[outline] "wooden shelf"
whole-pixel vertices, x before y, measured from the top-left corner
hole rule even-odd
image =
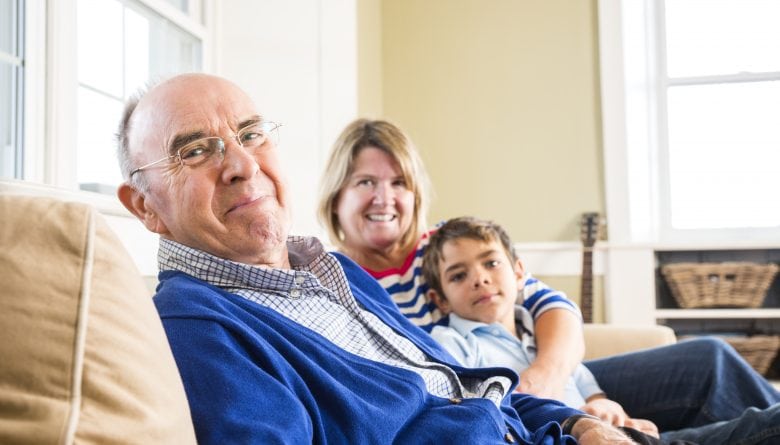
[[[724,319],[728,318],[733,319],[767,319],[780,318],[780,308],[731,308],[727,309],[655,309],[655,315],[656,319]]]

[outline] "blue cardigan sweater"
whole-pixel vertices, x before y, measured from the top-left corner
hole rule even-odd
[[[421,377],[411,371],[379,363],[345,352],[318,334],[265,307],[179,272],[163,272],[154,299],[184,383],[199,444],[251,443],[276,444],[385,444],[457,443],[472,444],[505,443],[508,433],[521,443],[544,444],[574,444],[574,439],[561,435],[558,422],[578,412],[557,402],[514,393],[504,398],[501,410],[486,399],[450,400],[430,395]],[[353,293],[360,304],[410,340],[436,361],[445,363],[462,376],[506,375],[517,381],[516,373],[504,368],[469,369],[461,367],[423,331],[406,320],[381,286],[348,258],[335,254],[343,265]]]

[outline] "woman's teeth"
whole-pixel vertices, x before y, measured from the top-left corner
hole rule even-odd
[[[370,214],[366,216],[370,221],[381,222],[388,222],[394,219],[395,216],[391,214]]]

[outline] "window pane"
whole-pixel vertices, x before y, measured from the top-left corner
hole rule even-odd
[[[188,11],[188,0],[163,0],[166,2],[170,4],[183,12],[187,13]]]
[[[780,1],[774,0],[667,0],[665,4],[667,59],[667,68],[669,77],[729,74],[748,72],[780,71],[780,25]]]
[[[116,155],[116,144],[115,135],[123,107],[122,102],[98,93],[83,87],[79,87],[78,94],[78,155],[77,176],[83,189],[86,183],[97,183],[109,185],[118,185],[122,179]]]
[[[182,72],[201,71],[202,45],[200,41],[155,12],[136,1],[125,1],[123,5],[114,0],[109,0],[110,7],[103,4],[104,0],[80,0],[80,26],[85,22],[102,22],[91,27],[102,30],[106,16],[111,16],[110,21],[119,20],[119,24],[113,26],[111,37],[99,44],[85,43],[87,49],[95,52],[87,62],[79,61],[80,86],[78,100],[78,139],[79,143],[77,179],[82,188],[94,190],[114,187],[122,181],[116,159],[114,134],[120,118],[124,100],[148,83]],[[104,55],[108,53],[113,67],[110,73],[102,66],[109,63]],[[86,6],[94,2],[103,3],[102,10]],[[82,48],[81,40],[88,37],[91,33],[80,33],[78,37]],[[85,57],[80,50],[79,58]]]
[[[143,16],[137,12],[132,10],[126,10],[125,23],[125,40],[126,44],[125,49],[126,72],[125,85],[125,94],[131,94],[135,91],[144,86],[146,82],[150,80],[150,27],[149,18]]]
[[[0,178],[21,178],[22,173],[21,144],[22,102],[22,72],[21,17],[22,13],[20,3],[16,0],[0,0]]]
[[[78,0],[77,16],[78,62],[78,78],[80,83],[119,98],[123,95],[122,35],[123,24],[121,3],[115,0]]]
[[[672,227],[680,229],[710,228],[769,227],[780,225],[780,207],[778,203],[777,171],[780,164],[780,127],[776,124],[780,111],[780,82],[757,82],[753,83],[674,87],[668,90],[670,186]]]
[[[18,55],[18,50],[16,42],[17,31],[16,27],[17,19],[17,0],[0,0],[0,53],[6,53],[10,55]]]
[[[147,8],[134,4],[131,9],[125,9],[125,37],[126,95],[131,94],[148,82],[168,77],[177,73],[197,71],[201,70],[201,41],[180,28]]]
[[[5,178],[14,178],[16,167],[16,143],[15,139],[16,129],[15,109],[16,97],[14,77],[17,68],[6,63],[0,62],[0,177]]]

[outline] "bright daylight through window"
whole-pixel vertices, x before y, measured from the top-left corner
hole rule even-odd
[[[78,0],[77,20],[78,24],[78,128],[77,179],[82,189],[113,193],[112,188],[122,181],[115,155],[115,134],[125,100],[145,84],[178,72],[200,71],[202,67],[202,40],[136,1],[104,0]],[[185,10],[186,2],[170,2]]]
[[[672,229],[724,229],[780,227],[780,210],[777,181],[780,158],[780,30],[780,0],[666,0],[661,29],[666,44],[659,47],[661,91],[660,105],[661,185],[667,189],[661,193],[661,214],[666,216],[665,224]]]
[[[22,117],[23,102],[22,95],[23,87],[22,59],[23,43],[22,37],[23,23],[23,3],[17,0],[0,0],[0,178],[16,178],[21,177]]]

